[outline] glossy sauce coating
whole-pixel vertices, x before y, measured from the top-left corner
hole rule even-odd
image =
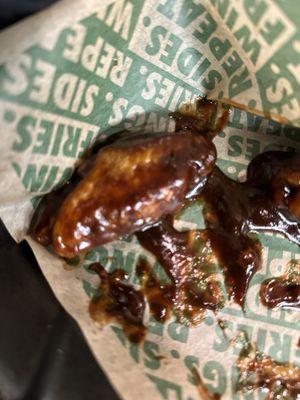
[[[222,307],[224,300],[224,294],[221,286],[216,276],[217,271],[210,258],[210,244],[206,239],[205,232],[198,231],[178,232],[173,227],[173,222],[171,216],[152,227],[136,233],[138,239],[142,246],[156,256],[172,283],[174,293],[173,306],[178,319],[186,322],[192,325],[197,325],[203,318],[207,309],[216,311]]]
[[[99,263],[94,263],[89,266],[90,269],[98,274],[100,278],[99,296],[93,299],[90,304],[90,316],[96,321],[102,324],[114,320],[122,326],[126,334],[131,341],[138,343],[142,341],[146,333],[146,328],[143,321],[145,310],[145,300],[143,295],[140,290],[136,289],[130,284],[126,282],[126,274],[124,270],[119,269],[109,274]]]
[[[260,298],[263,304],[268,308],[283,307],[294,309],[300,309],[300,261],[292,260],[289,265],[287,273],[281,276],[268,279],[262,283],[260,293]]]
[[[210,141],[192,131],[181,131],[176,133],[132,134],[120,138],[113,143],[100,149],[91,167],[85,175],[65,197],[55,216],[52,226],[52,244],[55,252],[64,257],[71,257],[140,229],[159,220],[163,215],[174,212],[180,207],[191,190],[204,184],[207,176],[214,166],[216,154],[214,146]],[[35,238],[40,241],[41,237],[38,231],[34,231]],[[40,221],[44,221],[42,215]]]
[[[247,181],[242,183],[229,179],[217,166],[210,176],[204,189],[200,196],[206,202],[205,215],[205,220],[208,236],[211,242],[212,248],[224,270],[226,284],[230,297],[243,307],[247,290],[251,278],[261,266],[261,245],[257,238],[250,234],[251,232],[270,231],[281,233],[295,243],[300,244],[300,220],[298,214],[300,204],[298,195],[300,190],[300,155],[296,153],[267,152],[261,154],[250,163],[247,172]]]
[[[153,270],[152,266],[144,259],[140,259],[136,267],[136,274],[140,279],[141,291],[146,298],[149,305],[150,312],[156,320],[163,323],[167,321],[171,316],[172,312],[174,308],[175,292],[175,288],[173,284],[165,283],[160,282]]]
[[[215,167],[205,186],[196,197],[203,199],[205,203],[205,216],[206,230],[202,232],[194,231],[180,233],[174,229],[170,218],[142,231],[136,233],[141,244],[148,250],[154,254],[176,286],[178,301],[181,305],[185,302],[191,307],[191,297],[201,307],[214,310],[220,307],[219,299],[215,297],[216,288],[210,292],[206,286],[204,292],[195,291],[191,285],[195,280],[195,272],[194,265],[198,264],[197,271],[205,268],[205,261],[197,258],[195,254],[194,242],[196,237],[206,237],[224,272],[227,289],[230,298],[243,307],[249,283],[254,274],[261,268],[262,258],[261,253],[262,247],[259,241],[252,233],[264,230],[282,233],[295,243],[300,244],[300,223],[297,215],[299,203],[298,197],[299,185],[296,177],[300,167],[300,155],[295,153],[267,152],[254,159],[248,168],[247,181],[242,183],[230,179],[217,167]],[[288,288],[294,295],[299,293],[299,283],[295,283]]]
[[[229,297],[243,307],[248,286],[253,275],[261,266],[261,244],[253,233],[261,231],[279,232],[295,243],[300,244],[300,154],[288,152],[269,152],[261,154],[249,164],[246,183],[236,182],[224,175],[218,167],[214,167],[216,154],[211,140],[226,124],[230,111],[225,111],[213,126],[209,122],[216,109],[216,102],[201,100],[198,105],[203,119],[195,120],[193,112],[187,115],[176,114],[176,133],[123,134],[101,146],[98,152],[79,166],[71,180],[58,190],[45,196],[37,210],[32,230],[35,238],[42,244],[52,245],[57,254],[68,258],[128,234],[135,232],[141,244],[155,255],[170,279],[171,284],[161,284],[147,263],[138,263],[137,272],[141,281],[141,289],[137,290],[118,275],[108,274],[98,266],[97,270],[104,282],[101,290],[109,300],[107,304],[105,296],[91,304],[91,313],[95,319],[108,315],[118,319],[127,330],[133,324],[137,336],[131,340],[140,341],[146,331],[142,322],[146,299],[155,318],[163,323],[175,311],[178,319],[195,325],[201,321],[207,309],[217,311],[224,303],[223,292],[212,271],[213,264],[201,246],[214,253],[223,270]],[[187,201],[205,200],[205,217],[206,229],[202,231],[177,232],[173,226],[174,213]],[[270,307],[287,304],[298,307],[299,282],[289,282],[274,278],[262,287],[261,294],[263,303]]]

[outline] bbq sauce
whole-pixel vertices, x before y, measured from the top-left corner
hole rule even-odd
[[[204,383],[197,369],[193,367],[192,371],[193,377],[198,390],[200,396],[200,400],[221,400],[221,395],[218,393],[214,393],[210,390],[208,388]]]
[[[267,392],[266,400],[281,400],[285,399],[290,400],[296,400],[298,395],[300,394],[300,368],[294,364],[290,363],[281,363],[276,361],[264,354],[255,350],[251,344],[246,351],[242,351],[236,363],[239,374],[237,385],[237,390],[243,390],[244,392],[256,390]]]
[[[136,268],[136,275],[139,279],[139,290],[127,282],[128,278],[124,270],[118,269],[109,273],[98,263],[90,264],[89,269],[97,273],[100,278],[99,294],[90,302],[90,314],[93,319],[101,323],[106,323],[113,320],[119,323],[130,340],[139,343],[144,339],[146,328],[143,322],[145,315],[145,306],[147,301],[150,313],[157,321],[164,323],[175,313],[178,320],[195,325],[202,321],[207,309],[215,311],[223,305],[223,292],[212,271],[206,271],[202,264],[202,272],[188,275],[185,284],[179,276],[178,280],[172,275],[171,283],[163,283],[157,277],[152,267],[146,259],[139,258]],[[200,281],[202,287],[197,287]],[[194,265],[194,270],[198,267]]]
[[[92,248],[105,244],[154,223],[167,214],[175,212],[183,203],[186,197],[198,186],[203,186],[215,163],[216,153],[214,143],[190,130],[173,133],[166,132],[154,133],[135,133],[119,138],[114,142],[100,149],[87,173],[74,185],[74,180],[60,190],[59,195],[64,198],[58,205],[57,209],[53,210],[51,204],[53,200],[51,195],[46,196],[40,209],[41,215],[37,213],[35,217],[39,220],[33,233],[35,238],[45,245],[42,233],[45,229],[55,252],[62,257],[71,258],[80,253],[85,253]],[[47,210],[51,210],[52,220],[47,219]]]
[[[113,177],[106,181],[105,190],[99,192],[99,187],[94,180],[87,186],[97,188],[99,196],[92,192],[85,204],[87,214],[79,204],[73,192],[85,193],[80,184],[92,170],[97,171],[95,165],[98,155],[92,152],[92,158],[82,161],[70,181],[56,191],[45,196],[36,212],[32,229],[33,236],[42,244],[49,245],[60,240],[58,225],[64,230],[69,231],[74,219],[74,212],[69,213],[66,200],[71,197],[77,205],[74,210],[82,213],[87,230],[80,225],[81,232],[74,230],[70,236],[71,246],[54,247],[61,256],[69,257],[93,247],[134,231],[142,245],[155,255],[170,279],[171,284],[162,284],[155,276],[148,265],[140,263],[136,269],[141,281],[141,291],[132,287],[117,275],[105,273],[99,265],[96,269],[102,277],[100,291],[107,294],[91,304],[91,313],[96,319],[105,314],[118,320],[129,331],[132,324],[139,332],[135,341],[144,336],[145,328],[142,322],[146,297],[155,318],[163,322],[174,312],[179,320],[195,324],[202,320],[206,309],[216,312],[224,303],[223,290],[211,272],[213,261],[200,250],[203,246],[216,256],[223,270],[228,294],[231,299],[243,307],[248,286],[253,275],[261,266],[261,244],[254,234],[260,231],[278,232],[300,245],[300,155],[296,153],[270,152],[261,154],[250,163],[247,172],[247,181],[241,184],[229,178],[216,166],[213,170],[216,154],[211,139],[227,125],[230,109],[221,108],[218,102],[202,99],[196,103],[196,108],[187,108],[173,115],[176,120],[175,133],[130,134],[123,133],[102,143],[97,150],[105,152],[108,147],[116,157],[127,154],[133,157],[128,165],[128,171],[145,157],[137,172],[136,180],[128,179],[128,174],[112,186],[111,196],[107,196],[107,189]],[[205,201],[205,216],[206,230],[200,231],[178,232],[173,227],[174,214],[168,215],[179,210],[185,203],[200,199]],[[276,288],[278,296],[286,299],[274,301],[279,305],[293,300],[299,289],[299,281],[282,286],[282,281],[268,282],[263,290],[268,303],[272,303],[270,289]],[[109,202],[101,212],[88,215],[90,209],[98,209],[91,203],[104,193]],[[148,166],[152,156],[160,158],[154,171]],[[141,206],[148,208],[149,213],[144,218],[138,218]],[[102,220],[98,217],[106,207],[107,217]],[[132,185],[137,181],[136,194],[132,196]],[[89,237],[82,241],[79,236],[88,232]],[[106,162],[111,162],[111,157],[105,157]],[[120,163],[119,173],[124,168]],[[168,193],[161,203],[161,197]],[[115,194],[114,188],[119,188]]]
[[[209,242],[212,249],[223,269],[228,294],[231,299],[243,307],[249,283],[254,274],[261,268],[262,258],[261,253],[262,247],[258,239],[253,233],[264,230],[282,233],[295,243],[300,244],[300,222],[298,218],[299,196],[300,155],[295,153],[267,152],[259,156],[251,162],[248,168],[247,181],[242,183],[230,179],[216,166],[206,184],[195,197],[205,201],[205,207],[204,214],[206,227],[206,231],[177,232],[173,227],[171,217],[151,227],[137,233],[137,237],[142,245],[156,256],[170,278],[177,286],[177,296],[182,307],[183,299],[191,306],[192,301],[208,309],[215,310],[220,306],[214,295],[210,296],[215,290],[209,290],[206,286],[204,292],[194,291],[191,282],[195,282],[194,267],[195,263],[199,272],[206,262],[196,257],[193,245],[197,236]],[[295,282],[288,287],[295,294],[299,293],[299,283]],[[189,294],[181,295],[182,291]]]
[[[300,309],[300,261],[292,260],[288,266],[287,272],[281,276],[269,279],[263,282],[261,286],[260,293],[260,298],[262,303],[268,308],[283,307],[294,309]]]
[[[185,322],[191,325],[196,325],[203,320],[207,310],[211,310],[215,312],[223,306],[225,298],[222,286],[217,276],[218,270],[213,262],[209,240],[207,240],[206,233],[197,230],[193,230],[186,232],[179,232],[173,228],[173,218],[170,216],[154,226],[136,233],[138,239],[142,246],[156,256],[157,259],[170,279],[173,287],[173,296],[172,300],[174,311],[179,321]]]
[[[262,231],[269,231],[281,233],[295,243],[300,244],[300,220],[298,216],[300,185],[300,155],[295,153],[267,152],[260,155],[249,164],[247,175],[247,181],[243,183],[237,182],[229,178],[216,166],[200,196],[206,203],[204,212],[207,234],[211,242],[212,248],[220,263],[223,268],[228,293],[231,299],[243,307],[248,286],[251,279],[255,272],[260,269],[262,260],[261,253],[262,245],[252,233]],[[299,281],[293,284],[290,288],[294,295],[299,292]]]
[[[80,162],[70,180],[57,190],[44,196],[33,217],[30,232],[37,241],[46,246],[52,245],[55,252],[62,257],[71,258],[90,249],[131,233],[157,221],[169,213],[176,212],[194,191],[204,186],[208,176],[214,167],[216,156],[215,147],[211,140],[227,123],[230,110],[216,101],[204,98],[196,100],[195,107],[185,105],[174,117],[176,121],[176,132],[147,132],[121,132],[95,144]]]
[[[164,323],[171,317],[174,306],[175,296],[175,286],[170,283],[163,283],[159,280],[154,272],[152,267],[148,261],[144,258],[140,258],[136,267],[136,274],[140,279],[141,291],[146,298],[149,305],[150,312],[155,319],[160,322]]]
[[[229,118],[232,109],[227,105],[223,105],[218,101],[205,98],[200,98],[193,104],[183,104],[178,111],[170,115],[176,120],[175,132],[183,130],[192,130],[210,140],[211,140],[227,126]]]
[[[109,274],[99,262],[89,265],[89,269],[97,273],[101,279],[99,290],[99,295],[94,298],[90,304],[90,314],[93,319],[101,324],[116,320],[123,328],[124,332],[128,337],[130,341],[138,343],[144,339],[146,332],[146,328],[143,323],[145,308],[145,299],[141,291],[134,288],[131,284],[125,283],[126,277],[125,271],[121,269],[116,270]]]

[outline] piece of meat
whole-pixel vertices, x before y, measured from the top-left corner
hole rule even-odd
[[[68,193],[56,212],[55,218],[51,218],[50,234],[54,251],[62,257],[71,257],[95,247],[109,242],[136,231],[159,220],[164,215],[175,212],[189,195],[204,184],[215,163],[216,153],[214,145],[202,136],[192,131],[181,131],[173,133],[131,134],[117,140],[113,143],[100,149],[93,165],[70,193]],[[36,229],[32,234],[39,241],[39,233]],[[38,225],[40,230],[44,227]],[[42,212],[39,219],[43,218]]]

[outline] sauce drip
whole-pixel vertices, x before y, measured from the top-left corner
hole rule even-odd
[[[211,309],[215,311],[221,307],[222,294],[221,289],[212,272],[206,271],[202,264],[203,271],[188,277],[189,281],[184,283],[180,280],[174,282],[173,276],[170,283],[162,283],[157,277],[152,267],[144,258],[139,258],[136,268],[136,274],[140,281],[140,288],[138,289],[126,281],[127,277],[125,270],[119,269],[109,273],[98,263],[91,264],[89,269],[97,273],[101,280],[99,288],[99,294],[90,302],[90,314],[93,319],[103,324],[113,320],[119,323],[130,340],[139,343],[144,339],[146,328],[143,322],[145,315],[146,300],[151,314],[157,321],[164,323],[170,318],[174,310],[178,319],[195,325],[201,321],[205,315],[205,309]],[[197,287],[197,280],[202,286],[201,288]]]
[[[99,295],[90,302],[90,314],[93,319],[101,324],[109,322],[113,320],[117,322],[122,326],[125,333],[132,342],[140,343],[144,338],[146,333],[146,328],[143,323],[145,308],[145,300],[143,294],[132,285],[125,282],[126,274],[124,270],[118,269],[109,274],[99,263],[94,263],[89,266],[90,269],[98,274],[101,280],[99,290]]]
[[[217,101],[205,98],[200,98],[193,105],[187,104],[183,105],[178,112],[171,114],[176,121],[175,132],[192,130],[210,140],[211,140],[227,126],[231,110],[228,105],[224,105]]]
[[[264,305],[269,308],[281,307],[285,307],[295,309],[300,309],[300,261],[292,260],[289,264],[287,272],[281,276],[269,279],[263,282],[261,286],[260,295],[261,300]]]
[[[300,245],[299,196],[300,155],[295,153],[269,152],[262,154],[251,162],[248,168],[247,181],[242,183],[230,179],[216,166],[203,189],[202,187],[196,197],[205,201],[205,209],[204,213],[206,227],[205,231],[178,232],[173,228],[171,216],[153,226],[136,233],[141,245],[155,255],[176,287],[177,302],[183,310],[183,303],[189,304],[188,309],[192,307],[193,301],[196,308],[200,306],[207,309],[216,310],[220,307],[220,298],[215,296],[217,288],[205,286],[203,291],[195,289],[194,282],[204,280],[199,271],[203,270],[207,260],[195,255],[195,251],[197,239],[208,242],[223,269],[228,294],[231,299],[243,307],[247,290],[252,277],[261,267],[262,260],[261,253],[262,247],[257,237],[252,234],[262,230],[282,233],[289,239]],[[298,283],[294,283],[288,287],[295,294],[299,293]]]
[[[140,278],[141,284],[141,291],[144,295],[148,301],[150,312],[156,320],[163,323],[170,318],[174,307],[175,291],[174,285],[160,282],[153,270],[152,266],[145,259],[141,258],[138,262],[136,269],[136,275]]]
[[[218,270],[212,261],[212,257],[210,243],[207,239],[205,233],[197,230],[193,230],[186,232],[179,232],[174,229],[172,217],[168,217],[154,226],[136,233],[138,239],[142,246],[156,256],[172,283],[174,293],[173,302],[174,310],[179,321],[184,321],[192,325],[197,325],[203,318],[207,309],[216,311],[222,307],[224,303],[224,295],[222,286],[217,277]]]
[[[204,213],[207,232],[212,248],[224,271],[225,281],[229,296],[237,303],[243,307],[246,293],[251,278],[261,266],[261,243],[250,233],[262,231],[270,231],[283,234],[294,243],[300,244],[300,220],[299,216],[300,198],[300,155],[296,153],[266,152],[258,156],[249,164],[247,172],[247,181],[243,183],[237,182],[229,178],[216,166],[199,196],[206,204]]]

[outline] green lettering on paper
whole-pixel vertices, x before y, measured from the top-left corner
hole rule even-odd
[[[234,50],[230,56],[222,63],[222,67],[223,67],[228,77],[231,77],[243,64],[243,62],[241,58],[238,53]]]
[[[184,363],[187,369],[189,369],[191,372],[194,368],[199,367],[199,357],[189,355],[184,358]],[[194,385],[196,385],[196,383],[192,373],[188,373],[187,378],[188,382],[189,382]]]
[[[34,153],[43,154],[47,154],[48,152],[52,136],[53,129],[53,125],[54,125],[52,121],[45,120],[41,120],[40,126],[42,129],[37,136],[37,141],[32,151]]]
[[[159,345],[156,343],[146,340],[143,347],[144,352],[147,357],[144,357],[144,363],[146,367],[150,369],[155,370],[159,369],[160,365],[160,360],[156,357],[159,356]]]
[[[285,27],[282,22],[277,20],[273,25],[270,21],[266,21],[264,29],[262,28],[260,31],[260,32],[268,44],[271,45],[280,35],[283,31]]]
[[[228,150],[228,155],[232,157],[237,157],[241,155],[242,153],[242,149],[241,144],[243,143],[243,139],[241,136],[235,135],[233,135],[229,137],[228,144],[229,145]]]
[[[46,192],[50,191],[53,186],[58,174],[59,168],[60,167],[53,165],[55,166],[51,166],[45,183],[41,190],[42,192]]]
[[[160,50],[161,44],[161,39],[165,37],[167,33],[167,29],[165,27],[161,26],[157,26],[151,31],[151,35],[152,45],[150,45],[148,44],[145,49],[146,53],[151,56],[153,56],[157,54]]]
[[[227,380],[225,368],[224,369],[223,365],[216,361],[212,360],[207,362],[206,363],[203,370],[203,377],[208,380],[209,380],[210,383],[206,383],[207,388],[213,393],[218,393],[222,395],[226,390],[227,384]]]
[[[212,4],[216,7],[217,7],[218,12],[223,19],[224,19],[225,16],[229,6],[229,0],[211,0]]]
[[[14,151],[21,152],[27,150],[31,143],[31,138],[32,130],[35,128],[37,120],[34,117],[27,115],[23,117],[22,117],[19,122],[17,126],[17,132],[19,135],[21,140],[19,141],[14,141],[12,147]]]
[[[160,3],[157,8],[158,11],[162,14],[169,19],[172,19],[174,15],[173,9],[175,4],[176,4],[176,0],[165,0],[164,3]]]
[[[217,28],[217,24],[213,17],[207,12],[205,17],[205,21],[203,21],[199,24],[199,28],[201,28],[201,30],[197,29],[193,32],[193,36],[195,37],[203,44],[207,43],[208,40]]]
[[[290,335],[286,334],[281,334],[281,335],[277,332],[270,331],[271,335],[273,342],[273,343],[268,352],[271,358],[273,358],[281,362],[287,362],[290,360],[291,348],[292,339]]]
[[[249,89],[252,87],[252,83],[251,79],[248,79],[249,73],[249,72],[246,66],[243,71],[239,74],[236,75],[230,80],[229,85],[229,94],[230,98],[232,98]]]
[[[251,131],[252,132],[258,132],[260,128],[263,121],[263,117],[247,112],[246,114],[247,120],[247,130]]]
[[[267,9],[267,5],[265,0],[244,0],[244,4],[245,10],[248,16],[251,20],[254,25],[257,25],[263,16],[265,12]]]
[[[182,27],[185,28],[190,24],[197,18],[205,12],[205,8],[199,3],[196,3],[192,0],[184,0],[177,20],[177,24]]]
[[[200,52],[193,48],[185,48],[180,54],[177,62],[179,71],[186,76],[187,76],[191,73],[195,66],[202,56]]]
[[[182,342],[183,343],[187,343],[188,338],[189,334],[189,328],[186,326],[182,324],[180,324],[176,322],[172,322],[170,323],[169,323],[167,328],[170,338],[176,341]]]
[[[172,43],[172,45],[168,43],[164,48],[164,52],[165,53],[160,56],[160,60],[165,64],[171,66],[173,62],[177,52],[179,49],[183,41],[177,36],[171,33],[168,40]]]
[[[76,129],[72,126],[67,126],[68,139],[65,142],[63,146],[63,154],[67,157],[76,157],[77,152],[78,148],[78,145],[81,133],[82,132],[81,128],[76,128]]]
[[[164,326],[165,325],[160,322],[156,321],[151,315],[148,324],[148,329],[151,333],[159,336],[163,336]]]
[[[160,394],[162,395],[163,399],[170,400],[183,400],[182,391],[182,387],[179,385],[169,381],[162,379],[150,374],[146,374],[155,385]]]
[[[25,188],[31,192],[38,192],[44,183],[46,175],[48,171],[49,167],[48,165],[42,165],[38,168],[36,164],[28,164],[25,171],[22,181],[23,184]]]
[[[250,59],[254,65],[257,61],[259,56],[261,47],[259,43],[256,39],[251,40],[250,42],[250,37],[251,33],[249,28],[246,26],[244,26],[234,33],[235,37],[240,41],[242,41],[242,46],[243,50],[247,53],[251,52],[250,57]]]

